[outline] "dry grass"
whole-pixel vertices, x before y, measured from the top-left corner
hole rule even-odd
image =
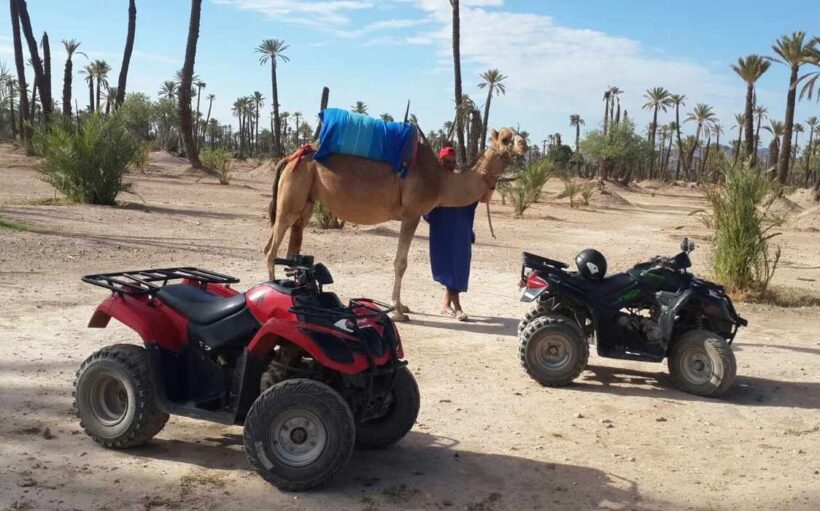
[[[748,289],[744,290],[732,289],[727,289],[734,300],[742,302],[763,304],[789,308],[800,307],[809,307],[820,306],[820,295],[801,289],[783,286],[770,285],[765,289]]]

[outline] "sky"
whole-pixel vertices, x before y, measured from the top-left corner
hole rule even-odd
[[[464,91],[480,105],[486,101],[486,89],[479,89],[480,73],[495,67],[507,76],[505,95],[492,98],[490,127],[513,126],[529,132],[535,143],[558,131],[567,143],[575,137],[567,117],[579,113],[585,121],[584,131],[599,127],[603,116],[602,92],[611,84],[625,91],[620,102],[643,132],[651,114],[642,108],[645,90],[659,85],[688,97],[681,117],[699,102],[712,105],[728,137],[736,137],[734,114],[743,110],[746,86],[729,67],[740,57],[752,53],[772,55],[771,46],[779,36],[798,30],[820,36],[820,5],[816,1],[702,0],[679,1],[595,0],[461,0],[461,44]],[[316,116],[323,86],[330,86],[330,106],[349,108],[358,100],[367,103],[371,116],[387,112],[400,119],[409,100],[423,130],[437,129],[452,116],[454,103],[449,0],[204,0],[195,71],[207,85],[204,94],[216,94],[212,115],[224,123],[236,123],[229,109],[236,98],[259,90],[266,98],[264,110],[270,112],[270,67],[260,65],[254,49],[266,37],[286,40],[289,61],[278,66],[280,110]],[[127,26],[127,0],[27,0],[35,34],[48,33],[51,41],[55,98],[62,89],[62,68],[65,56],[60,39],[80,39],[81,49],[90,59],[105,59],[112,67],[110,82],[116,84]],[[182,0],[137,0],[136,42],[129,73],[128,92],[141,91],[155,98],[162,82],[172,78],[184,59],[190,2]],[[776,63],[758,83],[758,100],[774,119],[783,119],[789,76],[786,66]],[[0,61],[14,69],[8,9],[0,10]],[[84,107],[88,91],[77,70],[85,65],[85,56],[76,57],[73,94]],[[796,121],[820,114],[820,103],[803,101],[797,105]],[[659,115],[659,123],[672,121],[674,112]],[[690,122],[684,129],[694,132]]]

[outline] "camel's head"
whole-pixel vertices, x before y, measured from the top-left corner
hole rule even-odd
[[[504,127],[499,130],[492,130],[491,135],[490,146],[496,154],[508,162],[512,160],[514,156],[520,156],[526,154],[528,149],[525,139],[513,129]]]

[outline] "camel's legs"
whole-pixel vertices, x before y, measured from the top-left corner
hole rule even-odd
[[[394,285],[392,297],[393,306],[397,309],[391,314],[395,321],[408,321],[406,314],[410,310],[402,304],[400,299],[402,278],[407,267],[407,258],[412,240],[420,220],[420,216],[408,219],[402,220],[399,239],[396,256],[394,263]]]
[[[275,276],[275,267],[274,262],[278,249],[284,238],[285,232],[295,223],[299,220],[301,214],[285,213],[277,216],[276,221],[273,227],[266,255],[266,259],[270,280],[274,280]]]
[[[308,223],[313,212],[314,206],[314,202],[308,201],[300,217],[291,227],[287,255],[289,257],[293,255],[300,254],[303,237],[303,232],[305,227]]]

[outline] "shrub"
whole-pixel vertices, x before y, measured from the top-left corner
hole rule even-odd
[[[342,221],[320,202],[316,201],[314,205],[314,209],[313,214],[320,228],[325,229],[341,229],[344,225],[344,221]]]
[[[770,230],[781,222],[766,214],[771,201],[767,201],[766,196],[774,197],[771,182],[746,160],[740,165],[725,165],[722,183],[707,189],[707,197],[713,209],[712,215],[706,217],[707,223],[714,231],[715,254],[714,263],[714,272],[717,279],[734,290],[742,292],[764,292],[772,278],[780,258],[780,246],[772,251],[768,240],[780,233],[770,234]]]
[[[116,114],[106,118],[96,114],[87,116],[80,128],[65,125],[55,124],[48,132],[43,134],[41,140],[44,159],[40,162],[39,167],[43,180],[49,183],[73,201],[93,204],[112,205],[120,192],[129,190],[131,184],[123,182],[123,174],[139,149],[139,143],[124,125],[120,116]]]
[[[220,184],[225,185],[229,184],[231,176],[231,154],[229,150],[222,148],[205,148],[200,151],[199,157],[202,163],[216,173]]]
[[[589,206],[593,190],[593,185],[587,182],[582,188],[580,193],[584,205]]]
[[[131,162],[135,169],[143,173],[146,171],[149,161],[149,155],[151,150],[152,144],[149,142],[142,142],[139,146],[138,150],[135,153],[134,157]]]
[[[569,198],[570,206],[574,208],[575,206],[575,199],[578,194],[582,193],[584,186],[573,178],[563,178],[564,190],[564,195]]]
[[[553,164],[547,160],[541,160],[537,161],[530,161],[523,167],[514,181],[510,182],[500,182],[498,186],[502,197],[509,199],[513,206],[515,218],[521,218],[525,210],[532,204],[539,200],[544,186],[552,175],[554,170]]]

